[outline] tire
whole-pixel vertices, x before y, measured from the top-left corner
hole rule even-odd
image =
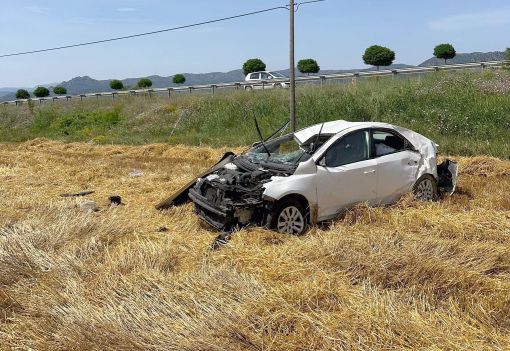
[[[417,200],[426,201],[432,201],[437,199],[438,192],[437,183],[436,179],[432,175],[426,174],[419,178],[415,184],[413,188],[413,194]]]
[[[274,86],[275,89],[281,89],[284,87],[279,83],[275,83]]]
[[[251,86],[246,86],[244,87],[245,91],[252,91],[253,89],[253,87]]]
[[[306,209],[301,202],[296,199],[290,198],[284,200],[278,204],[272,213],[268,216],[268,223],[270,228],[282,233],[299,236],[305,234],[308,229],[308,218]]]

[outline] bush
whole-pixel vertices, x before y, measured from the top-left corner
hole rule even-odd
[[[146,78],[141,78],[143,79],[140,79],[137,85],[140,88],[150,88],[152,85],[152,81],[150,79]]]
[[[116,79],[111,81],[110,82],[110,88],[114,90],[121,90],[125,87],[124,86],[122,82],[123,81],[117,80]]]
[[[173,83],[176,84],[182,84],[186,82],[186,79],[184,75],[182,74],[176,74],[173,78]]]
[[[64,95],[67,94],[67,89],[64,87],[58,86],[53,89],[54,94],[60,95]]]
[[[395,52],[388,48],[377,45],[374,45],[368,48],[367,48],[362,58],[365,64],[370,65],[376,66],[378,71],[380,66],[390,66],[395,59]]]
[[[316,74],[320,71],[320,67],[315,59],[303,59],[299,61],[297,66],[299,71],[304,74],[308,74],[312,73]]]
[[[266,69],[266,64],[261,60],[257,58],[253,59],[250,59],[246,61],[243,65],[243,70],[245,75],[247,75],[253,72],[265,71]]]
[[[446,65],[448,59],[452,59],[456,56],[456,52],[454,48],[451,44],[445,43],[447,44],[440,44],[435,47],[434,52],[434,56],[439,59],[444,59]]]
[[[47,97],[50,95],[50,91],[45,87],[37,87],[33,92],[34,95],[39,98]]]
[[[28,91],[24,89],[18,89],[16,93],[16,99],[29,99],[30,97],[30,95]]]

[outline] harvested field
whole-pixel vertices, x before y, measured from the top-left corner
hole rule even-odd
[[[65,350],[406,350],[508,350],[510,346],[510,161],[486,157],[460,158],[461,170],[458,193],[434,203],[419,203],[407,197],[392,207],[375,209],[360,205],[341,219],[311,230],[305,237],[292,237],[259,229],[244,229],[234,235],[229,245],[213,253],[207,249],[217,234],[199,221],[189,205],[159,214],[153,206],[219,158],[224,150],[161,145],[131,146],[101,146],[79,143],[67,144],[39,139],[20,144],[5,144],[0,146],[0,349]],[[59,197],[61,193],[96,190],[86,198],[98,201],[99,212],[87,214],[77,208],[81,199]],[[121,195],[125,205],[109,209],[107,199],[111,194]],[[134,169],[143,171],[143,177],[130,178],[127,174]]]

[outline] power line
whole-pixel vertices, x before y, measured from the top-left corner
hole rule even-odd
[[[175,27],[154,31],[106,39],[88,42],[74,44],[50,48],[14,53],[0,55],[0,58],[25,55],[46,52],[91,45],[110,42],[157,34],[205,25],[249,16],[256,15],[282,9],[288,10],[289,6],[279,6],[271,8],[246,13],[222,18],[186,25]],[[326,1],[327,0],[311,0],[297,4],[299,9],[300,5]]]

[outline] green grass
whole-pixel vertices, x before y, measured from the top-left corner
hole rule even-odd
[[[284,90],[240,92],[219,93],[214,96],[204,94],[175,96],[170,99],[164,97],[123,97],[113,102],[109,99],[84,101],[48,103],[42,105],[0,106],[0,141],[15,142],[40,137],[68,141],[94,141],[100,143],[139,144],[158,142],[195,145],[226,146],[248,145],[258,139],[253,123],[254,115],[258,118],[265,136],[280,126],[288,119],[288,91]],[[298,126],[303,127],[319,122],[340,119],[355,121],[377,121],[388,122],[412,129],[436,141],[443,153],[462,155],[489,155],[510,159],[510,74],[502,71],[483,74],[462,72],[434,74],[419,78],[399,79],[361,79],[356,86],[349,84],[330,84],[321,89],[317,86],[299,87],[298,92]],[[172,129],[180,117],[180,122],[171,138]]]

